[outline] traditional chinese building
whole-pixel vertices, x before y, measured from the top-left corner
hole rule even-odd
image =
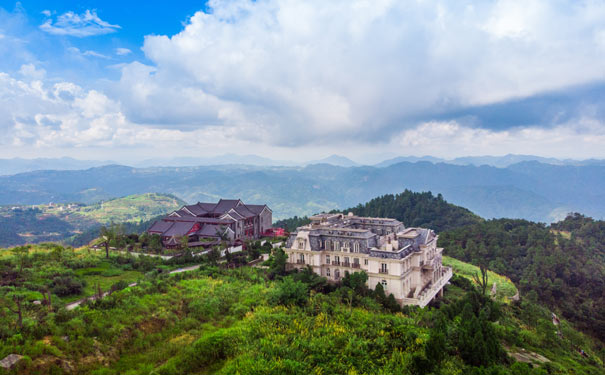
[[[199,203],[192,205],[187,205],[178,210],[171,213],[161,220],[156,222],[148,229],[148,234],[160,234],[164,247],[179,247],[183,237],[187,237],[189,247],[210,246],[226,239],[232,241],[254,239],[258,238],[272,226],[272,210],[266,205],[256,205],[246,204],[240,200],[226,200],[222,199],[217,203]]]

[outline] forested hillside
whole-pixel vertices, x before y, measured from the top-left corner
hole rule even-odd
[[[439,193],[436,197],[430,192],[417,193],[406,189],[403,193],[395,194],[389,194],[375,198],[363,204],[350,208],[337,211],[346,213],[351,212],[357,215],[364,216],[383,217],[394,218],[401,221],[407,226],[432,228],[438,232],[480,222],[482,219],[467,209],[446,202]],[[299,226],[309,223],[308,217],[300,217],[296,216],[291,218],[277,221],[273,226],[283,227],[290,231],[294,230]]]
[[[445,254],[476,264],[485,264],[488,268],[511,278],[519,287],[522,295],[543,303],[573,322],[585,331],[605,341],[605,221],[596,221],[576,214],[561,222],[548,226],[522,220],[500,219],[481,222],[465,227],[443,232],[439,239],[439,246],[445,247]]]
[[[481,222],[482,219],[465,208],[454,205],[445,201],[440,193],[436,197],[430,192],[416,193],[406,189],[404,192],[396,195],[390,194],[375,198],[364,204],[348,209],[343,210],[343,212],[352,212],[359,216],[382,217],[394,218],[402,222],[408,227],[424,227],[432,229],[439,232]]]
[[[358,215],[396,218],[408,226],[418,226],[436,229],[440,234],[438,246],[445,248],[445,254],[478,265],[484,265],[491,270],[510,277],[520,289],[522,295],[544,304],[573,322],[582,329],[605,341],[605,222],[591,219],[578,214],[568,216],[565,220],[549,226],[524,220],[500,219],[485,221],[465,209],[448,203],[440,196],[435,197],[430,193],[415,193],[406,191],[400,194],[378,197],[365,204],[344,211],[351,211]],[[278,223],[288,227],[304,223],[306,219],[295,217]]]
[[[0,252],[0,358],[16,353],[24,356],[10,374],[93,374],[97,375],[150,374],[350,374],[533,375],[560,374],[601,375],[604,368],[599,349],[591,339],[576,331],[564,319],[558,328],[560,336],[555,333],[548,311],[531,302],[503,303],[483,295],[465,278],[455,276],[446,288],[444,299],[424,309],[409,307],[402,309],[378,285],[374,291],[365,287],[366,273],[346,274],[341,283],[333,284],[307,270],[286,272],[284,251],[277,250],[264,269],[246,267],[231,269],[210,257],[197,258],[200,269],[170,274],[176,265],[158,258],[138,257],[99,253],[47,245]],[[64,304],[89,293],[100,294],[99,288],[112,294],[69,311]],[[179,262],[193,262],[194,257],[179,257]]]

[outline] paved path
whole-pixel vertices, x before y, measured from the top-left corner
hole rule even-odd
[[[72,310],[76,308],[88,300],[93,301],[99,298],[95,295],[96,296],[92,296],[84,298],[66,305],[66,310]],[[190,266],[181,268],[170,271],[169,274],[181,273],[195,270],[201,267],[199,265]],[[136,281],[135,283],[130,283],[127,287],[132,287],[137,285]],[[104,292],[101,297],[102,298],[106,297],[110,292]]]

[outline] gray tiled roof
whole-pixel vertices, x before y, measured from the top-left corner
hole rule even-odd
[[[196,222],[175,222],[167,231],[163,233],[163,236],[183,236],[187,234],[192,228],[195,223]]]
[[[231,200],[221,199],[216,205],[213,210],[213,213],[221,214],[226,212],[240,204],[241,202],[239,199],[235,200]]]
[[[183,217],[167,217],[162,220],[172,222],[194,222],[207,223],[227,225],[232,224],[233,221],[226,219],[214,218],[204,217],[200,217],[187,216]]]
[[[175,222],[165,221],[161,220],[163,221],[157,221],[149,228],[148,232],[161,233],[163,233],[171,227],[174,223]]]
[[[208,213],[208,211],[203,208],[198,204],[194,204],[196,205],[189,205],[185,206],[188,210],[192,212],[194,215],[199,216],[203,215]]]

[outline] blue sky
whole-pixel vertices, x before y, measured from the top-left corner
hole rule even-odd
[[[0,142],[0,156],[101,158],[128,161],[161,156],[209,156],[223,153],[256,154],[281,159],[309,159],[337,153],[362,162],[397,155],[432,155],[444,157],[471,155],[518,153],[565,158],[605,158],[605,4],[601,1],[492,0],[484,1],[362,1],[211,0],[207,2],[125,1],[25,1],[0,4],[0,129],[5,135]]]

